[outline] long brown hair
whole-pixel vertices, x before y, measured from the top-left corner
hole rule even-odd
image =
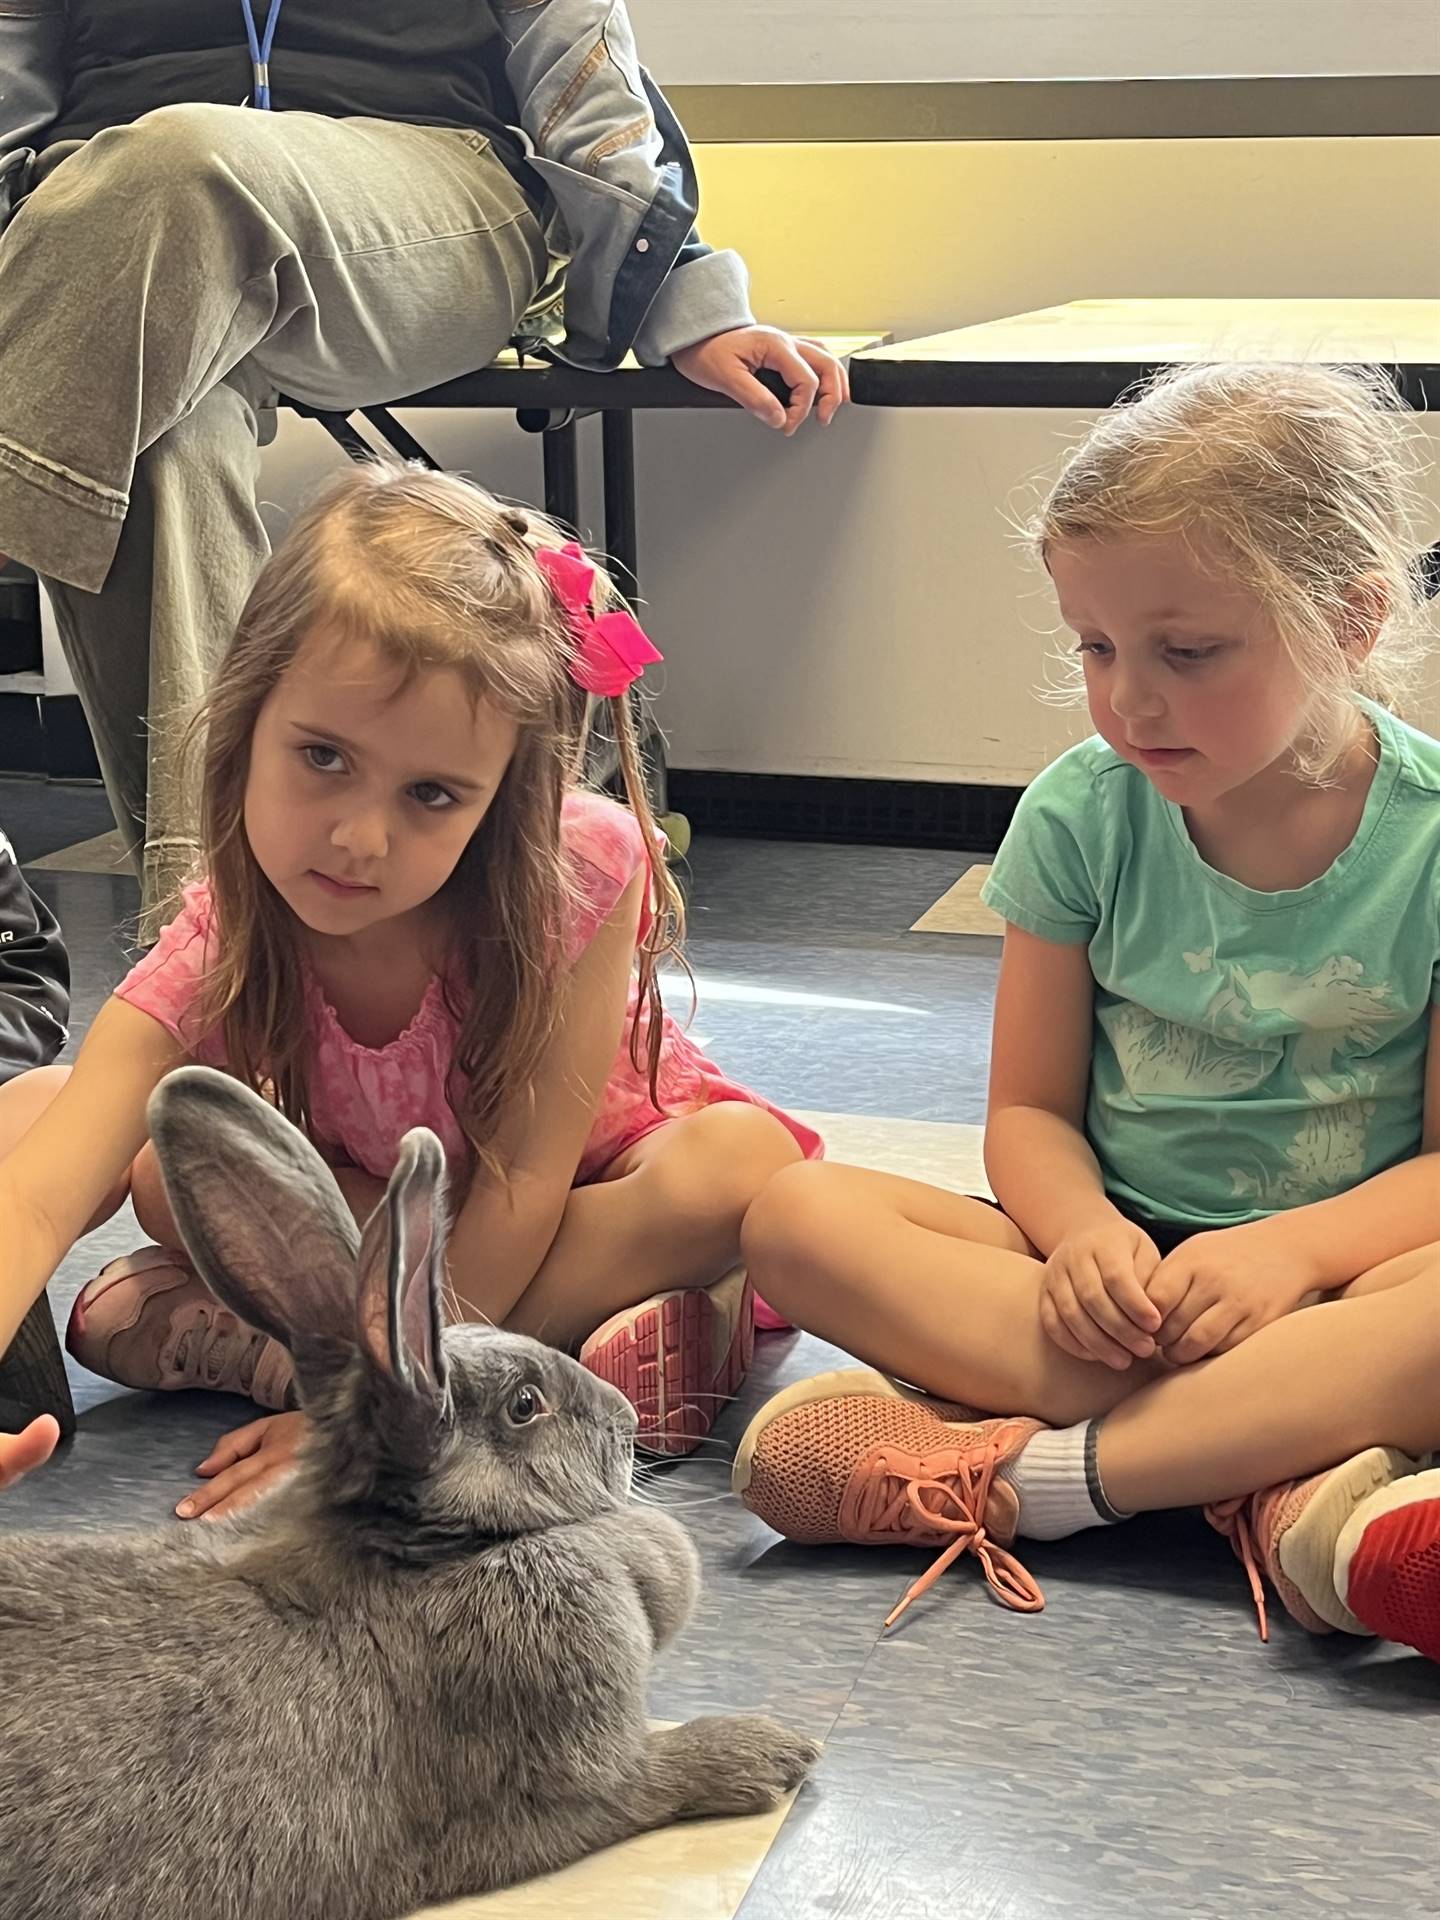
[[[381,460],[349,467],[296,520],[255,584],[199,720],[203,745],[201,852],[221,936],[203,995],[204,1030],[220,1032],[229,1071],[269,1095],[298,1126],[309,1119],[303,955],[293,916],[258,867],[243,825],[251,741],[262,705],[312,630],[368,644],[409,681],[427,669],[452,668],[474,700],[487,699],[518,723],[516,750],[492,804],[438,897],[449,921],[443,990],[460,1032],[446,1096],[474,1152],[498,1174],[491,1145],[507,1101],[530,1084],[558,1021],[562,998],[555,986],[575,884],[561,841],[562,801],[582,779],[593,705],[569,677],[575,634],[535,555],[566,540],[558,525],[536,512],[511,508],[458,477]],[[625,793],[648,848],[651,921],[638,954],[639,999],[630,1037],[631,1060],[646,1067],[655,1103],[662,1028],[658,965],[681,946],[684,904],[665,863],[646,788],[631,706],[624,697],[606,703]],[[609,576],[597,568],[596,610],[621,599]]]

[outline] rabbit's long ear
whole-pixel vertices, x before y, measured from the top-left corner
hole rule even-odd
[[[433,1403],[445,1397],[446,1367],[441,1340],[445,1273],[445,1160],[440,1140],[426,1128],[416,1128],[406,1134],[385,1196],[364,1228],[359,1259],[357,1308],[361,1349],[380,1371],[410,1396]]]
[[[174,1217],[201,1278],[241,1317],[291,1347],[308,1339],[351,1344],[358,1230],[327,1166],[298,1129],[240,1081],[206,1067],[186,1066],[161,1080],[149,1103],[149,1125]]]

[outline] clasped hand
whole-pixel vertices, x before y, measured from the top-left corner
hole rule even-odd
[[[1060,1243],[1046,1262],[1040,1307],[1041,1324],[1050,1339],[1066,1353],[1120,1370],[1157,1356],[1168,1365],[1181,1366],[1232,1349],[1268,1323],[1291,1311],[1316,1282],[1295,1250],[1282,1244],[1269,1221],[1194,1234],[1163,1259],[1150,1236],[1131,1222],[1121,1219],[1081,1230]]]

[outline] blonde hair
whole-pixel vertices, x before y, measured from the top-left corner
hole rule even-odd
[[[1417,567],[1421,513],[1415,479],[1422,463],[1407,409],[1390,381],[1378,369],[1238,364],[1186,367],[1163,374],[1101,419],[1071,453],[1025,533],[1042,560],[1055,544],[1082,539],[1179,536],[1259,599],[1316,696],[1294,753],[1302,775],[1321,784],[1354,739],[1356,698],[1366,696],[1392,708],[1403,703],[1427,644],[1425,604]],[[1372,647],[1346,645],[1359,626],[1378,630]]]
[[[263,703],[314,628],[372,647],[409,682],[422,672],[445,667],[458,673],[473,702],[486,698],[518,724],[516,749],[493,802],[437,898],[449,914],[449,952],[441,986],[460,1031],[446,1096],[473,1150],[493,1174],[501,1172],[490,1145],[511,1094],[529,1087],[560,1016],[554,976],[575,886],[561,839],[562,803],[581,778],[588,735],[588,700],[568,674],[576,636],[535,555],[568,537],[544,515],[508,507],[458,477],[379,460],[349,467],[296,519],[251,593],[198,723],[203,745],[201,845],[222,940],[201,1003],[205,1031],[220,1031],[228,1070],[271,1097],[298,1126],[308,1123],[308,1036],[295,919],[256,864],[243,824],[253,731]],[[624,787],[648,849],[651,922],[639,952],[639,1002],[630,1038],[632,1060],[646,1066],[655,1103],[662,1024],[657,970],[664,956],[680,949],[683,901],[660,853],[629,700],[606,701]],[[610,578],[597,568],[596,609],[621,600]]]

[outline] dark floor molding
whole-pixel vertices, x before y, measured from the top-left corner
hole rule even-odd
[[[671,768],[669,776],[669,807],[686,815],[695,831],[749,837],[959,849],[980,853],[996,850],[1023,789],[1018,787],[961,783],[697,771]],[[78,697],[0,694],[0,774],[67,780],[99,780],[99,767]]]
[[[669,808],[686,816],[694,833],[958,849],[984,854],[997,849],[1023,790],[1019,787],[922,781],[712,772],[671,768],[669,775]]]

